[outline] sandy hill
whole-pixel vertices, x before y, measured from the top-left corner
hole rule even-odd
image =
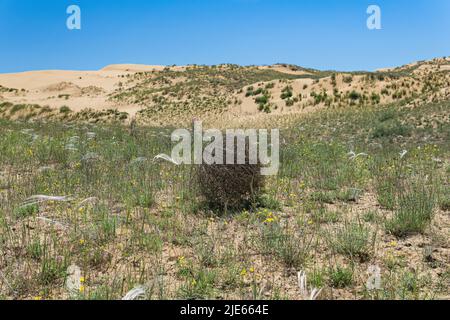
[[[219,119],[245,121],[249,118],[279,116],[308,112],[323,108],[342,108],[349,105],[371,105],[392,103],[401,100],[413,104],[421,100],[435,100],[450,98],[450,58],[440,58],[429,61],[421,61],[395,68],[384,69],[373,72],[340,72],[315,70],[287,64],[278,64],[270,66],[251,66],[245,67],[227,64],[215,66],[159,66],[128,64],[109,65],[98,71],[65,71],[59,70],[35,71],[12,74],[0,74],[0,115],[7,118],[36,117],[59,118],[88,121],[113,120],[128,121],[135,117],[139,122],[156,125],[183,123],[196,116],[206,120]]]

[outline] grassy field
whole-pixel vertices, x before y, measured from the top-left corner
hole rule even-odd
[[[309,286],[321,289],[318,299],[448,299],[450,295],[450,113],[450,102],[424,103],[414,108],[400,105],[372,108],[351,107],[337,110],[325,110],[293,120],[288,129],[282,130],[281,169],[279,175],[267,179],[264,192],[257,204],[247,210],[223,213],[210,210],[201,195],[192,168],[152,160],[156,154],[171,151],[170,128],[128,127],[121,124],[69,124],[0,120],[0,299],[120,299],[131,289],[141,286],[147,299],[226,299],[302,299],[297,277],[300,270],[306,273]],[[369,291],[366,285],[375,266],[381,270],[381,286]]]

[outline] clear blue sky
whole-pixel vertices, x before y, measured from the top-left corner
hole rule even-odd
[[[91,70],[115,63],[136,63],[169,65],[234,63],[244,65],[283,62],[321,69],[354,70],[371,70],[382,67],[399,65],[419,60],[450,55],[450,0],[444,0],[199,0],[0,0],[0,73],[42,69],[68,69]],[[382,30],[371,31],[366,28],[366,9],[370,4],[378,4],[382,10]],[[82,30],[70,31],[66,28],[66,8],[72,4],[80,5],[82,13]]]

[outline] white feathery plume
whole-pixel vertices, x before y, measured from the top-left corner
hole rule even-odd
[[[65,150],[70,151],[77,151],[79,150],[75,147],[74,143],[69,143],[65,146]]]
[[[44,167],[40,167],[38,170],[39,174],[40,173],[51,171],[55,169],[54,168],[50,166],[42,166]]]
[[[357,154],[353,151],[350,152],[346,155],[348,155],[350,160],[354,160],[359,157],[365,156],[369,156],[368,155],[367,153],[361,153]]]
[[[31,134],[33,131],[33,129],[25,129],[21,130],[21,133],[29,135],[31,135]]]
[[[406,155],[408,152],[407,150],[403,150],[403,151],[399,153],[400,157],[400,159],[403,159]]]
[[[26,199],[22,204],[22,206],[26,206],[40,203],[48,201],[63,202],[68,202],[73,200],[74,199],[68,196],[55,196],[39,195],[35,195]]]
[[[69,142],[78,142],[80,138],[79,136],[73,136],[69,138]]]
[[[300,292],[300,294],[303,300],[316,300],[320,293],[321,293],[322,289],[312,288],[309,291],[307,284],[307,277],[305,271],[301,271],[297,273],[298,279],[298,284]]]
[[[98,160],[100,158],[99,155],[93,152],[90,152],[88,153],[84,156],[83,156],[81,160],[83,161],[87,161]]]
[[[66,226],[59,222],[55,220],[50,219],[45,217],[37,217],[37,219],[42,221],[47,222],[56,226],[62,229],[67,229],[67,226]]]
[[[99,199],[96,197],[91,197],[87,198],[83,200],[78,204],[78,208],[84,207],[87,204],[98,202]]]
[[[161,159],[171,163],[175,165],[180,165],[180,164],[170,157],[168,155],[164,154],[160,154],[156,156],[155,156],[153,160],[154,161],[159,160],[157,159]]]
[[[138,286],[128,292],[122,299],[123,300],[137,300],[141,298],[146,298],[146,291],[144,287],[140,286]]]

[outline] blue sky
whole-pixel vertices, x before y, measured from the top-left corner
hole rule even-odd
[[[0,0],[0,73],[44,69],[95,70],[112,63],[136,63],[169,65],[234,63],[244,65],[284,62],[321,69],[352,70],[372,70],[383,67],[400,65],[414,61],[450,55],[450,0],[444,0],[199,0]],[[66,27],[66,8],[73,3],[81,7],[82,30],[69,31]],[[367,15],[366,10],[370,3],[380,5],[382,12],[382,30],[369,30],[366,26]]]

